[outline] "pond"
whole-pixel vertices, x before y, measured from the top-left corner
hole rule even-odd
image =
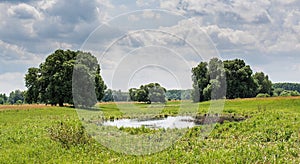
[[[129,127],[138,128],[143,126],[146,127],[155,129],[162,128],[166,128],[164,129],[171,128],[169,129],[179,128],[177,129],[186,128],[190,128],[199,125],[211,124],[218,123],[222,124],[227,121],[228,122],[238,122],[243,121],[249,117],[245,117],[236,115],[214,115],[204,114],[204,115],[192,117],[193,116],[170,116],[165,118],[145,119],[122,119],[110,121],[106,121],[101,125],[106,126],[115,126],[119,128],[122,127]]]
[[[119,128],[122,127],[129,127],[138,128],[144,126],[150,128],[156,129],[161,128],[166,128],[164,129],[171,128],[169,129],[179,128],[177,129],[183,128],[192,127],[196,126],[196,123],[192,120],[194,120],[194,118],[190,116],[175,116],[177,117],[168,116],[170,117],[158,119],[160,118],[154,119],[143,120],[135,119],[123,119],[111,121],[107,121],[102,124],[105,126],[115,126]]]

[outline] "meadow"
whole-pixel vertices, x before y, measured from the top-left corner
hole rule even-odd
[[[84,120],[79,116],[74,108],[66,107],[53,107],[42,105],[26,105],[0,106],[0,163],[300,163],[300,97],[277,97],[273,98],[264,98],[244,99],[226,100],[224,106],[223,115],[238,116],[243,116],[248,119],[240,122],[232,122],[216,123],[213,130],[205,137],[201,136],[201,132],[202,126],[195,127],[187,129],[181,138],[177,140],[168,147],[160,152],[140,155],[129,155],[125,153],[116,152],[104,146],[93,138],[86,130],[83,126],[83,122],[93,120]],[[197,114],[202,115],[208,113],[210,102],[203,102],[198,104],[174,102],[169,102],[165,105],[134,104],[134,106],[126,104],[103,103],[96,105],[102,113],[104,119],[116,119],[136,117],[142,114],[148,117],[165,117],[170,115],[189,114],[188,108],[197,106]],[[154,133],[157,131],[143,127],[139,128],[113,128],[116,130],[128,132],[131,135],[137,135]],[[182,104],[187,106],[186,110],[179,111]]]

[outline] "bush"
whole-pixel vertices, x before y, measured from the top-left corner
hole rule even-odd
[[[72,121],[65,122],[61,121],[55,125],[49,128],[48,131],[50,135],[50,138],[55,141],[60,142],[64,148],[69,148],[72,146],[80,145],[90,143],[90,142],[92,139],[87,133],[85,130],[85,129],[81,124],[74,121],[70,122]]]
[[[16,105],[20,105],[24,103],[23,102],[22,100],[17,100],[16,103]]]
[[[283,90],[285,91],[281,92],[280,96],[300,96],[300,93],[297,91]]]
[[[263,98],[270,97],[270,95],[265,93],[260,93],[255,97],[259,98]]]

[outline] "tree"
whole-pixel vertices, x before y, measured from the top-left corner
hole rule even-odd
[[[272,85],[271,81],[269,81],[268,77],[263,74],[263,78],[262,82],[254,79],[254,77],[258,77],[262,74],[260,73],[252,77],[252,71],[249,65],[246,65],[244,61],[239,59],[222,61],[216,58],[212,58],[207,65],[207,62],[202,62],[196,67],[192,69],[193,89],[193,94],[192,94],[194,102],[210,100],[211,99],[215,99],[230,98],[228,99],[255,97],[257,94],[259,84],[263,85],[260,90],[269,92]]]
[[[255,82],[252,76],[252,71],[249,65],[246,65],[244,61],[240,59],[236,59],[234,60],[227,60],[223,62],[226,73],[227,89],[226,97],[230,99],[239,98],[245,98],[254,97],[256,96],[258,84]]]
[[[296,91],[300,92],[300,84],[298,83],[276,83],[274,84],[273,85],[274,89],[278,88],[282,88],[284,90],[289,90]]]
[[[20,103],[22,102],[23,104],[24,100],[24,92],[23,92],[19,90],[14,90],[16,91],[13,91],[9,94],[8,101],[10,104],[16,104],[17,102]]]
[[[208,66],[208,71],[210,79],[208,89],[205,91],[210,91],[207,93],[210,93],[210,97],[208,96],[204,96],[207,97],[206,100],[213,99],[218,99],[225,98],[226,96],[226,78],[224,66],[222,61],[217,58],[212,58],[209,63]]]
[[[95,57],[89,53],[79,51],[61,50],[56,50],[55,52],[48,56],[44,62],[40,64],[39,68],[29,68],[27,73],[25,76],[25,83],[28,90],[26,94],[26,102],[31,103],[42,102],[47,104],[63,106],[64,103],[74,104],[75,103],[79,105],[86,106],[90,106],[94,105],[97,101],[101,100],[104,94],[106,87],[100,75],[100,67]]]
[[[104,93],[104,97],[103,95],[102,101],[106,102],[110,102],[114,101],[113,92],[111,89],[106,90]]]
[[[206,62],[202,62],[196,67],[192,69],[193,88],[194,88],[192,96],[193,96],[193,100],[194,102],[205,101],[212,99],[217,99],[224,98],[226,93],[226,79],[225,72],[222,61],[216,58],[212,58],[208,64]]]
[[[273,90],[272,86],[272,82],[269,79],[268,75],[266,75],[262,72],[258,72],[253,75],[254,80],[256,81],[258,85],[257,94],[261,93],[266,94],[272,95]]]
[[[203,101],[204,99],[203,91],[205,87],[206,88],[209,83],[209,77],[207,65],[209,65],[205,62],[201,62],[197,67],[193,68],[192,69],[192,73],[193,87],[192,98],[194,102],[196,102]]]
[[[28,72],[25,76],[25,85],[28,89],[26,93],[25,94],[25,101],[28,103],[38,103],[39,97],[39,87],[40,70],[37,68],[30,68],[29,67]]]
[[[129,89],[129,93],[131,101],[148,102],[146,103],[158,102],[165,103],[166,101],[165,95],[166,91],[166,89],[165,88],[160,86],[160,84],[156,83],[152,83],[145,85],[141,85],[139,89],[133,88]]]
[[[0,104],[2,104],[2,105],[6,103],[8,99],[9,98],[5,95],[7,94],[0,94]]]

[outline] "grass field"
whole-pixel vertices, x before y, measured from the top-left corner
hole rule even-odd
[[[240,122],[226,122],[222,124],[217,123],[214,129],[207,137],[203,138],[198,134],[201,133],[201,127],[196,127],[188,129],[182,137],[169,147],[161,152],[147,155],[128,155],[112,151],[91,138],[84,129],[75,109],[71,108],[49,107],[42,105],[0,106],[0,163],[300,163],[300,97],[283,97],[279,98],[244,99],[230,100],[226,100],[224,107],[223,114],[247,116],[247,120]],[[98,104],[104,117],[108,119],[135,117],[141,114],[147,114],[152,117],[162,117],[168,115],[174,115],[181,114],[179,102],[169,102],[164,106],[159,105],[135,104],[134,107],[128,106],[124,103],[122,108],[129,110],[119,110],[120,105],[112,103]],[[134,135],[139,135],[140,133],[155,133],[155,131],[143,128],[136,129],[124,128],[118,130],[129,131],[135,131]],[[207,112],[210,102],[204,102],[199,104],[197,114],[203,114]]]

